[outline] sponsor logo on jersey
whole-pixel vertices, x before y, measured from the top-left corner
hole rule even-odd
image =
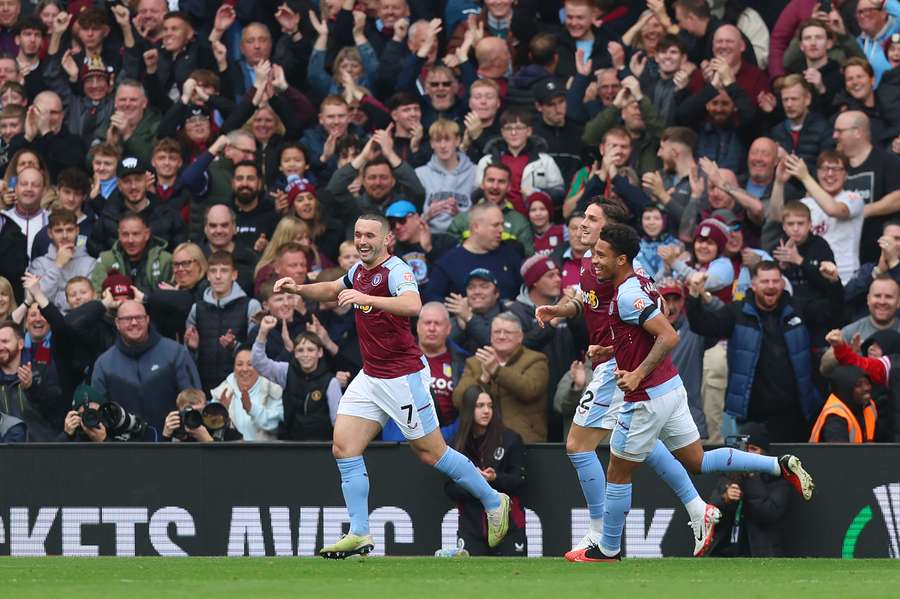
[[[366,314],[370,313],[372,309],[372,306],[367,305],[363,305],[353,304],[354,308]]]
[[[411,265],[417,272],[421,272],[421,278],[425,278],[427,272],[427,268],[426,264],[422,261],[417,261],[417,264]],[[417,276],[410,272],[406,272],[403,276],[405,282],[414,282]]]
[[[587,293],[582,292],[583,303],[587,304],[589,306],[594,310],[597,310],[599,306],[599,300],[596,294],[595,290],[591,290]]]
[[[636,310],[641,311],[645,309],[648,305],[644,298],[638,298],[634,300],[633,305]]]

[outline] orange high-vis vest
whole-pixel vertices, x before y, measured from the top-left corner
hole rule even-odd
[[[814,426],[809,441],[813,443],[819,443],[821,432],[827,418],[833,414],[847,421],[850,443],[873,442],[874,434],[877,417],[877,410],[874,402],[870,400],[868,405],[864,408],[863,413],[865,425],[865,435],[853,412],[836,395],[831,394],[826,401]]]

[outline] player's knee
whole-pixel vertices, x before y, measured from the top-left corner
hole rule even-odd
[[[567,438],[566,443],[566,451],[568,454],[579,453],[588,450],[583,448],[584,444],[579,438],[575,435],[570,432]]]
[[[332,446],[332,454],[335,459],[341,459],[350,457],[354,457],[353,453],[348,445],[337,439],[334,439]]]

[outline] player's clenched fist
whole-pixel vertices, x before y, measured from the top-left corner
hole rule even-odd
[[[345,306],[351,304],[362,306],[370,305],[370,297],[354,289],[344,289],[338,296],[338,302],[339,306]]]

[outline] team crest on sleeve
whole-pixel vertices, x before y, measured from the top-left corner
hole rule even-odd
[[[635,309],[635,310],[640,311],[644,310],[648,305],[644,298],[638,298],[634,300],[633,305]]]
[[[378,274],[375,274],[372,280],[372,285],[375,286],[379,285],[382,282],[383,278],[381,273],[376,273]]]
[[[414,282],[415,280],[415,275],[411,272],[405,272],[403,276],[404,281],[409,282]]]

